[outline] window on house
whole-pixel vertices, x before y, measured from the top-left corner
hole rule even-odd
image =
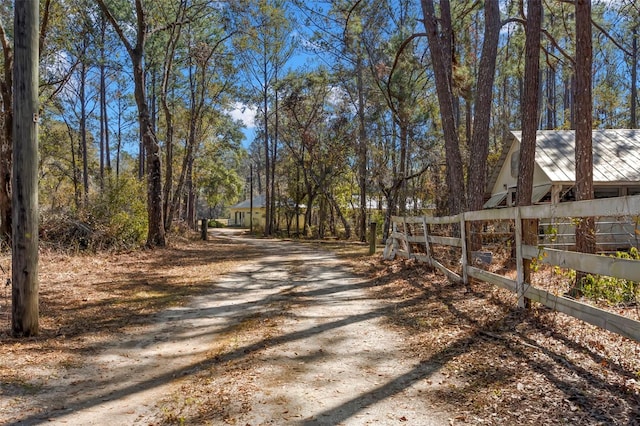
[[[516,178],[517,178],[518,174],[519,158],[520,152],[521,151],[517,150],[512,153],[510,161],[510,165],[511,177]]]
[[[619,195],[619,188],[617,187],[597,187],[595,188],[594,189],[594,198],[596,199],[607,198],[618,197]]]

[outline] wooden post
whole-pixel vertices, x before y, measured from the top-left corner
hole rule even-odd
[[[518,307],[523,308],[530,308],[530,300],[525,297],[526,285],[530,284],[531,280],[531,260],[527,259],[524,259],[522,245],[525,244],[531,244],[531,225],[535,221],[522,221],[520,213],[520,207],[515,207],[515,233],[516,255],[516,264],[517,270],[516,287],[518,298]]]
[[[524,219],[522,222],[522,233],[523,231],[522,240],[523,244],[531,246],[538,246],[538,219]],[[527,286],[531,285],[531,279],[532,259],[523,259],[523,286],[522,290],[524,295]],[[528,309],[531,305],[531,300],[523,296],[523,303],[523,307]]]
[[[39,4],[38,0],[23,0],[14,2],[14,56],[13,81],[14,93],[13,152],[12,189],[13,193],[12,222],[12,334],[17,337],[38,335],[39,329],[39,312],[38,295],[39,289],[38,272],[38,128]]]
[[[425,242],[425,247],[427,259],[429,260],[429,265],[431,265],[431,257],[429,239],[429,228],[428,230],[429,225],[426,220],[426,216],[423,216],[422,219],[423,227],[423,231]]]
[[[463,281],[465,285],[469,284],[468,273],[468,267],[472,257],[470,254],[470,251],[472,247],[471,241],[469,240],[472,235],[471,230],[471,221],[466,222],[464,213],[462,213],[460,220],[461,237],[462,249],[462,273]]]
[[[406,216],[403,216],[404,237],[407,249],[407,255],[408,259],[411,259],[412,255],[411,243],[410,242],[408,236],[409,238],[409,230],[406,219]]]
[[[515,209],[515,234],[516,256],[516,266],[517,270],[516,281],[516,290],[518,297],[518,307],[524,307],[524,270],[522,244],[522,224],[520,216],[520,210],[517,206]]]
[[[206,241],[207,241],[208,237],[208,219],[203,218],[202,220],[201,218],[201,240]]]
[[[369,254],[371,255],[375,254],[376,248],[376,231],[377,223],[375,222],[370,222],[370,236],[369,234],[370,241]]]

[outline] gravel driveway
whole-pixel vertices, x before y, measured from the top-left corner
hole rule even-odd
[[[424,396],[443,384],[437,366],[411,360],[403,351],[403,337],[383,324],[387,307],[368,296],[364,279],[355,277],[334,255],[307,245],[264,239],[249,240],[227,231],[225,237],[259,245],[264,254],[260,260],[240,265],[235,272],[215,281],[211,294],[195,298],[186,306],[165,311],[157,315],[153,324],[126,336],[116,345],[107,346],[87,365],[71,369],[51,387],[56,393],[38,395],[40,402],[51,407],[46,416],[29,417],[19,424],[155,424],[169,421],[190,424],[188,417],[167,416],[166,401],[180,392],[180,379],[208,371],[218,365],[250,357],[250,364],[242,374],[227,378],[235,389],[251,389],[239,396],[243,408],[215,424],[262,425],[370,425],[434,425],[449,424],[450,415],[432,409]],[[280,318],[267,333],[262,332],[230,342],[230,331],[252,318],[267,318],[269,313]],[[215,380],[224,380],[225,368],[217,368]],[[231,399],[229,406],[240,405]]]

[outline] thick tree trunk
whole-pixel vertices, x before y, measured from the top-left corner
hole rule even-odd
[[[117,22],[105,4],[104,0],[98,0],[99,6],[114,28],[129,54],[133,65],[134,87],[134,93],[138,111],[141,143],[140,152],[140,173],[142,173],[143,158],[146,158],[148,227],[147,246],[153,247],[157,246],[162,247],[166,245],[163,209],[162,174],[160,146],[155,135],[147,101],[143,60],[148,28],[147,17],[141,0],[135,0],[135,6],[137,23],[136,34],[136,42],[133,46],[128,40],[122,28]]]
[[[171,226],[175,209],[175,205],[179,200],[180,194],[177,190],[172,203],[173,179],[173,155],[174,135],[173,116],[171,110],[168,105],[166,97],[166,88],[164,81],[161,97],[161,102],[164,114],[166,129],[165,154],[165,181],[163,198],[163,210],[165,213],[165,229],[169,230]]]
[[[132,59],[134,64],[135,96],[139,114],[139,123],[144,149],[146,156],[147,190],[148,231],[147,240],[147,245],[151,247],[162,247],[166,246],[165,235],[164,220],[162,207],[162,173],[160,147],[154,133],[146,99],[144,77],[144,72],[142,66],[142,55],[133,55]]]
[[[15,59],[13,75],[14,79],[14,94],[16,101],[14,105],[13,190],[12,269],[12,335],[17,336],[33,336],[39,333],[38,277],[38,109],[39,7],[39,2],[35,0],[15,1],[14,14]]]
[[[445,150],[447,167],[446,179],[450,195],[448,200],[450,214],[456,214],[461,212],[465,205],[465,199],[463,165],[459,144],[455,105],[451,79],[452,65],[452,54],[453,50],[451,21],[449,0],[444,0],[440,2],[441,14],[440,20],[436,18],[433,0],[421,0],[424,18],[424,24],[427,35],[434,72],[436,88],[439,103],[445,143]]]
[[[540,105],[540,45],[543,10],[541,0],[527,0],[527,21],[525,47],[525,59],[524,92],[522,102],[522,139],[520,147],[520,155],[518,167],[516,204],[520,206],[532,205],[533,177],[535,161],[536,138]],[[535,221],[522,220],[523,243],[530,245],[537,245],[537,225]],[[523,283],[530,283],[530,277],[531,261],[526,259],[523,262]],[[519,307],[530,307],[530,301],[523,297],[523,289],[519,287]]]
[[[487,160],[489,149],[489,132],[491,115],[497,51],[500,29],[500,14],[498,0],[485,0],[485,26],[483,46],[479,66],[475,112],[470,148],[470,158],[468,184],[468,204],[469,210],[482,210],[486,183]]]
[[[517,205],[523,206],[532,204],[533,177],[535,162],[535,150],[539,111],[540,63],[540,47],[542,16],[542,5],[541,0],[527,0],[527,20],[525,50],[525,61],[524,92],[522,102],[522,139],[520,148],[517,183]]]
[[[591,16],[591,0],[577,0],[575,4],[576,14],[576,65],[575,69],[576,79],[576,144],[575,153],[576,175],[576,201],[594,199],[593,186],[592,119],[592,39]],[[596,248],[594,218],[582,218],[576,227],[576,250],[585,253],[595,253]],[[576,296],[580,291],[581,279],[585,274],[578,272],[576,278],[576,287],[571,291]]]

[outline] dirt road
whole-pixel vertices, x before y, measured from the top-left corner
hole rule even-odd
[[[270,240],[252,240],[263,252],[262,259],[241,265],[235,272],[215,281],[210,294],[192,299],[186,306],[159,313],[152,324],[122,337],[118,344],[107,345],[81,366],[69,366],[64,375],[50,379],[46,386],[34,393],[32,404],[47,407],[46,411],[13,418],[16,424],[142,424],[179,423],[183,424],[304,425],[343,425],[448,424],[448,414],[434,411],[421,396],[443,382],[436,365],[421,364],[408,358],[403,351],[403,337],[381,324],[387,308],[368,296],[364,288],[367,283],[356,277],[332,254],[299,244]],[[227,238],[240,239],[241,235],[228,233]]]

